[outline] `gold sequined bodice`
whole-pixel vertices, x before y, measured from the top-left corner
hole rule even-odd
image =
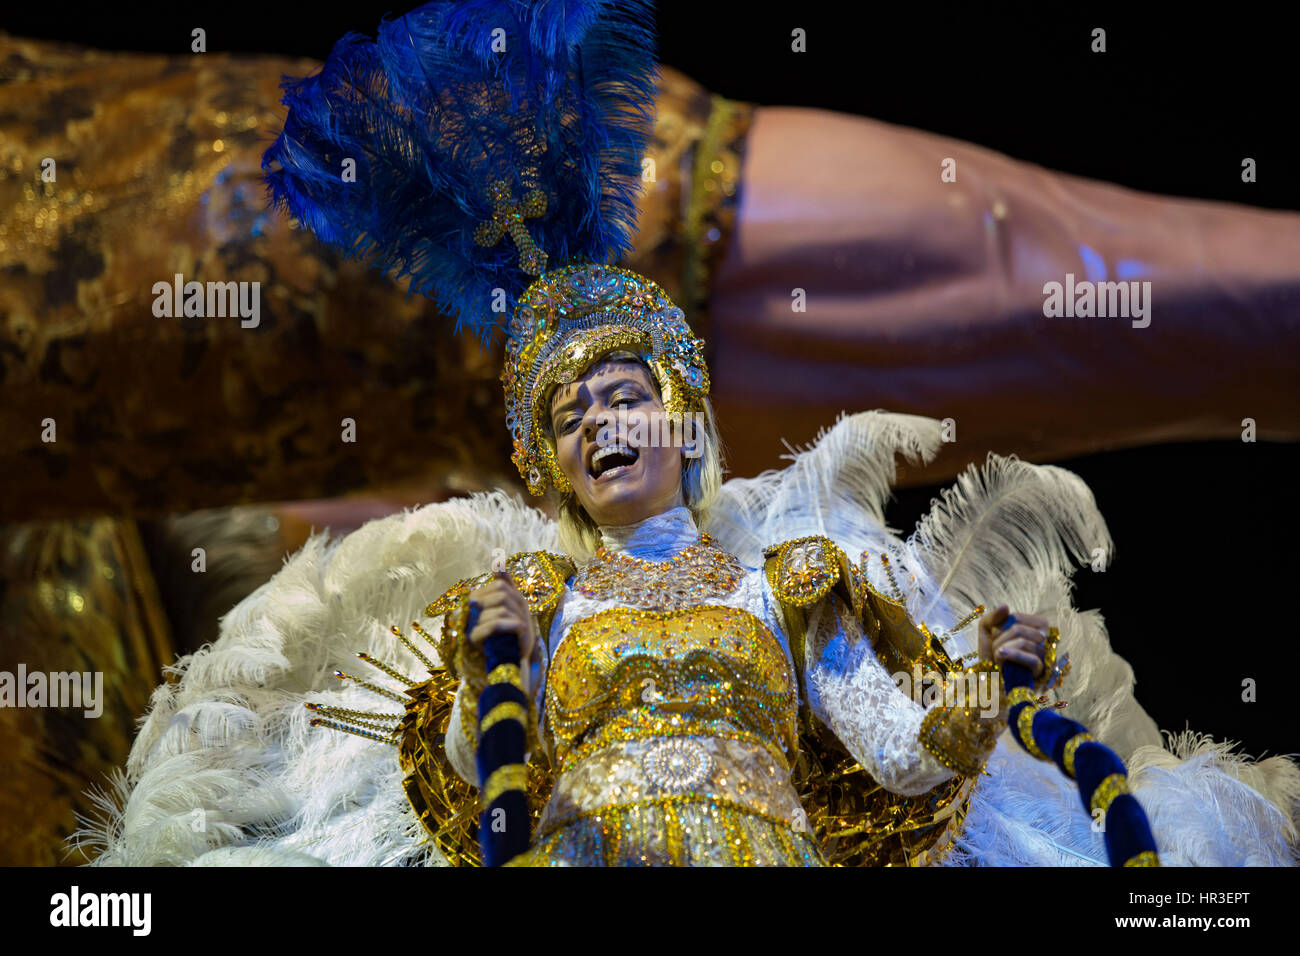
[[[749,598],[761,578],[695,528],[688,510],[681,506],[625,534],[607,534],[616,547],[604,547],[568,583],[547,668],[541,726],[556,780],[538,821],[528,863],[682,864],[696,862],[802,865],[823,860],[790,776],[797,745],[798,684],[784,641]]]
[[[547,681],[546,710],[560,770],[574,767],[588,754],[613,742],[672,736],[701,736],[746,739],[769,748],[779,759],[795,747],[797,701],[795,679],[782,645],[762,621],[743,609],[707,605],[663,612],[616,608],[602,611],[576,622],[556,651]]]

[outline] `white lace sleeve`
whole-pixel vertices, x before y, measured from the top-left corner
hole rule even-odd
[[[812,713],[828,727],[875,780],[890,791],[905,795],[920,795],[954,775],[920,745],[918,735],[925,709],[900,691],[875,654],[857,619],[838,596],[832,594],[813,609],[808,625],[805,690]]]
[[[462,726],[461,712],[468,705],[466,688],[463,681],[457,690],[449,720],[445,743],[448,760],[461,778],[475,787],[479,787],[475,749],[471,742],[466,739]]]

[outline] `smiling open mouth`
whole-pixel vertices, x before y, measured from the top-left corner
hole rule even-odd
[[[599,479],[602,475],[612,472],[617,469],[635,464],[639,457],[638,451],[626,445],[620,444],[614,444],[598,450],[592,457],[589,470],[593,477]]]

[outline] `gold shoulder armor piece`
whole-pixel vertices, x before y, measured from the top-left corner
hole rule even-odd
[[[532,612],[542,618],[554,610],[564,589],[565,581],[575,572],[575,565],[567,556],[544,551],[518,552],[506,560],[507,570],[516,586],[526,599]],[[480,587],[492,578],[492,572],[488,571],[471,578],[460,580],[425,608],[425,617],[435,617],[452,611],[463,596]]]
[[[823,598],[836,586],[840,586],[844,597],[855,613],[860,613],[863,605],[863,594],[860,577],[842,549],[826,536],[809,536],[788,541],[765,549],[765,574],[776,598],[784,604],[802,608],[810,607]]]
[[[564,590],[566,581],[576,570],[573,562],[568,556],[544,551],[516,553],[507,562],[507,569],[515,584],[527,601],[531,610],[540,619],[546,619],[555,609]]]
[[[471,578],[462,579],[452,586],[425,608],[424,615],[428,617],[435,617],[446,614],[452,610],[463,596],[478,588],[491,577],[491,573],[487,572]]]

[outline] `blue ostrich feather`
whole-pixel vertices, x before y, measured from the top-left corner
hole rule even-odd
[[[340,39],[319,71],[303,78],[283,78],[286,125],[262,158],[269,199],[346,256],[410,281],[409,294],[426,294],[450,317],[485,340],[506,316],[492,309],[498,288],[513,301],[534,278],[519,269],[519,252],[508,234],[490,248],[474,242],[474,228],[493,214],[488,185],[498,179],[509,183],[516,203],[535,187],[547,196],[547,212],[523,223],[554,269],[573,261],[613,262],[629,252],[635,232],[642,160],[653,126],[657,75],[652,4],[643,0],[466,0],[430,3],[380,25],[376,39],[352,32]],[[355,182],[344,182],[345,159],[355,160]]]

